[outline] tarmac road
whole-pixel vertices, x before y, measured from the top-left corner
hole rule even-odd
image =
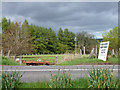
[[[58,66],[52,65],[50,66],[2,66],[2,71],[9,71],[7,72],[16,71],[20,71],[20,72],[23,76],[22,75],[21,81],[27,82],[31,82],[44,81],[49,81],[49,80],[51,76],[51,74],[54,75],[58,73],[59,72],[65,71],[65,72],[70,74],[73,79],[75,79],[81,77],[89,77],[88,71],[91,69],[96,68],[94,69],[99,68],[107,68],[112,69],[113,67],[113,73],[114,71],[113,75],[116,77],[118,77],[119,71],[118,73],[119,67],[120,65],[113,65],[115,66],[111,65],[80,65],[64,66]]]

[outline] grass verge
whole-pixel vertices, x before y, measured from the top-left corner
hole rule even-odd
[[[108,60],[107,61],[103,61],[98,59],[92,59],[84,58],[80,58],[69,61],[63,61],[65,62],[58,64],[61,65],[74,65],[87,64],[95,64],[93,65],[98,64],[106,64],[104,63],[109,64],[118,64],[118,58],[116,57],[114,58],[108,58]]]
[[[51,83],[49,82],[28,82],[30,83],[21,82],[21,84],[17,87],[20,88],[50,88],[49,84]],[[80,79],[72,80],[73,86],[71,87],[67,87],[70,88],[88,88],[89,83],[88,85],[88,79],[84,78],[78,78]]]
[[[2,65],[21,65],[19,63],[12,60],[6,57],[2,57]]]

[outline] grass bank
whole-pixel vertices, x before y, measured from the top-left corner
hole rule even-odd
[[[88,64],[95,64],[93,65],[98,64],[118,64],[118,58],[116,57],[114,58],[110,57],[112,58],[108,58],[107,61],[103,61],[98,59],[92,59],[84,58],[80,58],[69,61],[63,61],[65,62],[58,64],[61,65],[75,65]]]
[[[49,61],[50,63],[54,63],[56,59],[56,56],[57,56],[57,61],[60,62],[64,57],[64,55],[43,55],[39,56],[41,55],[36,56],[38,55],[34,56],[36,55],[32,56],[23,56],[23,60],[30,61],[34,61],[41,60],[41,62],[45,61]]]
[[[21,83],[18,88],[50,88],[49,84],[51,83],[49,82],[32,82],[28,83],[22,82]],[[72,80],[73,86],[71,87],[67,87],[70,88],[88,88],[89,83],[88,85],[88,79],[84,78],[79,78],[75,80]]]
[[[34,61],[41,60],[41,62],[45,61],[49,61],[51,63],[55,62],[56,58],[55,56],[57,56],[57,62],[60,63],[56,65],[98,65],[109,64],[113,64],[111,65],[116,64],[118,64],[118,58],[116,57],[113,58],[113,57],[106,59],[108,60],[104,62],[104,61],[97,59],[88,59],[88,58],[87,54],[86,56],[82,56],[81,58],[77,58],[72,60],[67,59],[69,60],[64,61],[64,55],[35,55],[37,56],[33,55],[34,56],[30,55],[26,56],[28,55],[24,55],[22,59],[23,60],[30,61]],[[0,64],[5,65],[20,65],[18,62],[14,61],[13,60],[6,57],[2,57],[2,63],[0,63]],[[63,60],[62,64],[61,62],[60,64],[61,60]],[[26,64],[21,64],[24,65]]]
[[[19,63],[12,60],[6,57],[2,57],[2,65],[21,65]]]

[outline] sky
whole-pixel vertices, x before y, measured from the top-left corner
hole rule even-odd
[[[107,32],[113,28],[113,27],[118,26],[118,3],[116,2],[3,2],[2,5],[2,16],[7,18],[8,19],[12,19],[10,20],[14,22],[17,21],[22,22],[26,19],[28,20],[29,24],[34,24],[38,26],[45,27],[49,28],[50,26],[56,33],[58,32],[60,27],[64,30],[66,28],[68,28],[68,30],[74,32],[74,33],[78,33],[84,31],[95,35],[95,38],[102,38],[102,33]]]

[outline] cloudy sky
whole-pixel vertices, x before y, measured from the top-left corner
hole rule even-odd
[[[106,31],[106,32],[113,28],[114,26],[118,26],[118,3],[116,2],[83,2],[68,2],[33,2],[19,2],[15,3],[11,2],[6,2],[2,3],[2,15],[6,17],[11,19],[11,21],[19,21],[23,22],[26,18],[28,21],[30,25],[31,23],[39,26],[48,27],[48,28],[50,27],[57,32],[61,26],[63,28],[61,29],[68,28],[70,32],[71,31],[75,33],[81,32],[82,31],[86,31],[95,35],[95,38],[102,38],[102,33]]]

